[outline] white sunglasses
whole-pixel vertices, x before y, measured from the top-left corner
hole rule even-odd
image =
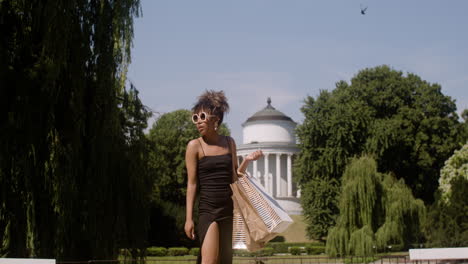
[[[196,124],[197,123],[200,121],[205,121],[210,117],[216,117],[216,115],[209,115],[205,112],[201,112],[200,114],[193,114],[192,117],[192,122]]]

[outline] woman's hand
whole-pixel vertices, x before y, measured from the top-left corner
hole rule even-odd
[[[263,152],[261,150],[257,150],[257,151],[251,153],[245,157],[245,160],[250,161],[258,160],[259,158],[263,156]]]
[[[184,229],[186,234],[189,239],[195,240],[195,237],[194,224],[193,220],[188,220],[185,222],[185,226]]]

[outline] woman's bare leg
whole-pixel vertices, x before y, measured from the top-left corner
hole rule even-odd
[[[215,221],[210,224],[210,225],[205,236],[202,247],[201,252],[202,250],[202,264],[216,264],[218,263],[219,253],[219,228],[218,223]]]

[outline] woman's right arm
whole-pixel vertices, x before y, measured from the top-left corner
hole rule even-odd
[[[198,156],[198,151],[196,143],[196,140],[191,140],[187,146],[185,158],[186,165],[188,178],[187,184],[186,207],[186,220],[184,229],[187,237],[193,240],[195,239],[195,232],[193,218],[193,208],[196,194],[197,184],[197,178],[196,171]]]

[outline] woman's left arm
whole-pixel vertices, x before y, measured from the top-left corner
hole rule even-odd
[[[235,159],[234,163],[236,170],[236,172],[238,175],[239,176],[244,174],[248,165],[250,162],[251,161],[257,160],[261,157],[263,156],[263,152],[261,150],[257,150],[257,151],[251,153],[244,158],[240,165],[238,165],[238,163],[237,159]],[[236,145],[234,139],[230,138],[231,144],[231,148],[234,152],[236,158],[237,156],[237,154]]]

